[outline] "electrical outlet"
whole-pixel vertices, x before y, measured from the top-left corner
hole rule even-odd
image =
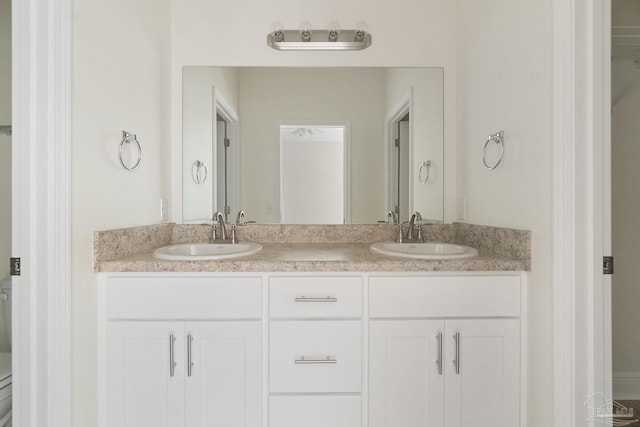
[[[466,200],[464,197],[460,197],[458,198],[457,199],[456,212],[456,216],[458,220],[465,220],[466,216]]]
[[[160,198],[159,213],[160,221],[167,221],[168,219],[168,212],[167,199],[165,198]]]

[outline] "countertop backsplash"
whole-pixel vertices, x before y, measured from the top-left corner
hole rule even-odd
[[[237,227],[236,235],[239,242],[247,241],[275,247],[285,247],[289,255],[293,251],[301,251],[305,243],[311,246],[322,246],[326,252],[334,244],[342,250],[350,244],[361,246],[380,241],[391,241],[396,239],[398,234],[398,226],[385,224],[361,225],[297,225],[249,224]],[[94,232],[94,271],[105,271],[104,264],[136,255],[148,258],[154,249],[171,244],[188,243],[204,243],[209,241],[212,229],[210,225],[193,225],[166,223],[153,225]],[[502,263],[506,260],[517,261],[516,265],[521,265],[524,270],[530,270],[531,249],[530,245],[531,235],[530,231],[460,223],[450,224],[427,224],[422,226],[424,241],[454,243],[475,247],[483,258],[495,257]],[[274,252],[274,262],[284,262],[278,255]],[[451,266],[460,269],[463,264],[449,262]],[[447,264],[440,261],[437,269],[442,270]],[[361,250],[359,257],[366,256]],[[263,264],[269,260],[261,259]],[[230,233],[230,226],[226,226]],[[379,256],[371,254],[374,258]]]

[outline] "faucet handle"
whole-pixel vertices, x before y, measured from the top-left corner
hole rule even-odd
[[[236,225],[234,224],[232,224],[231,233],[231,242],[232,244],[236,244],[238,241],[237,242],[236,231]]]

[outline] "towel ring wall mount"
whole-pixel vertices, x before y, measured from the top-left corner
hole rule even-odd
[[[503,158],[504,154],[505,147],[504,142],[504,131],[500,131],[490,135],[484,145],[483,150],[483,156],[482,160],[484,167],[488,170],[492,170],[496,168],[500,163]],[[487,148],[490,143],[498,145],[499,149],[499,153],[497,159],[492,165],[487,162]]]
[[[199,185],[202,184],[206,181],[208,173],[207,165],[203,161],[197,160],[193,163],[192,170],[192,176],[195,183]]]
[[[137,139],[137,137],[135,134],[122,130],[122,140],[119,146],[119,150],[118,152],[121,165],[126,169],[130,171],[135,170],[139,165],[141,160],[142,152],[140,143]],[[125,161],[123,157],[123,145],[132,143],[135,143],[137,147],[137,158],[133,165],[129,166]]]
[[[422,163],[419,169],[419,173],[418,175],[419,181],[422,185],[423,184],[427,183],[430,177],[430,169],[432,164],[431,160],[427,160]],[[426,171],[426,175],[424,179],[423,178],[423,171]]]

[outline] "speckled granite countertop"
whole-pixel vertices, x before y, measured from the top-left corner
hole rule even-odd
[[[143,227],[95,232],[94,237],[94,272],[311,272],[436,271],[530,271],[530,232],[517,230],[455,223],[447,225],[429,225],[425,230],[425,241],[453,242],[475,247],[480,253],[479,257],[463,260],[420,260],[389,257],[371,253],[368,246],[375,241],[391,240],[397,229],[387,225],[353,226],[288,226],[252,225],[238,233],[240,241],[260,242],[264,248],[257,254],[236,259],[205,261],[171,261],[155,259],[151,254],[155,248],[170,244],[206,241],[210,229],[203,226],[165,224]]]

